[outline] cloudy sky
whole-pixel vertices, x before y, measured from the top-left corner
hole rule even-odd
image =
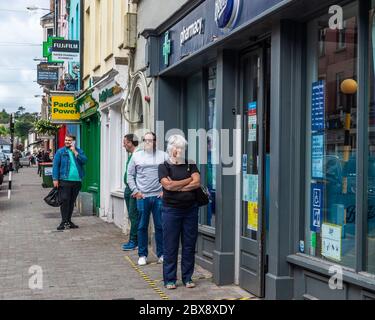
[[[36,82],[36,67],[39,62],[32,61],[35,58],[42,58],[42,52],[43,33],[39,18],[49,12],[41,10],[30,12],[25,9],[29,6],[37,6],[41,8],[49,8],[49,0],[12,0],[10,1],[0,0],[0,111],[4,108],[9,112],[17,110],[19,106],[25,107],[28,112],[40,112],[41,98],[36,98],[33,96],[42,94],[42,90]]]

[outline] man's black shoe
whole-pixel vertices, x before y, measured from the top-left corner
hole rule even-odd
[[[57,228],[58,232],[59,231],[65,230],[70,228],[69,224],[65,223],[61,223]]]
[[[72,222],[70,222],[68,223],[71,229],[76,229],[80,227],[76,225]]]

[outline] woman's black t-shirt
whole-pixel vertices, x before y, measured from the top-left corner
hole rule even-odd
[[[197,164],[188,164],[174,165],[167,161],[159,165],[158,172],[160,181],[164,178],[170,177],[171,180],[175,181],[179,181],[184,180],[190,178],[193,173],[200,173],[196,165]],[[163,188],[163,202],[164,206],[169,207],[182,209],[186,209],[192,207],[196,202],[196,194],[195,190],[186,192],[174,191],[168,191]]]

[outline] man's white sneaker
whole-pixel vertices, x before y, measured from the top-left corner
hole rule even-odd
[[[147,257],[140,257],[138,261],[138,265],[141,266],[143,266],[147,264]]]
[[[163,264],[164,259],[162,255],[158,260],[158,264]]]

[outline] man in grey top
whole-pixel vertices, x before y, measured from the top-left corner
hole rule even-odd
[[[147,265],[148,247],[148,230],[150,214],[152,211],[155,230],[155,238],[157,250],[158,262],[163,263],[163,239],[161,218],[162,198],[162,187],[159,181],[158,172],[158,166],[168,159],[167,153],[156,149],[156,135],[151,132],[145,135],[143,140],[145,149],[134,154],[128,168],[127,178],[127,182],[133,197],[137,199],[137,208],[139,215],[138,238],[138,254],[139,256],[138,265]]]

